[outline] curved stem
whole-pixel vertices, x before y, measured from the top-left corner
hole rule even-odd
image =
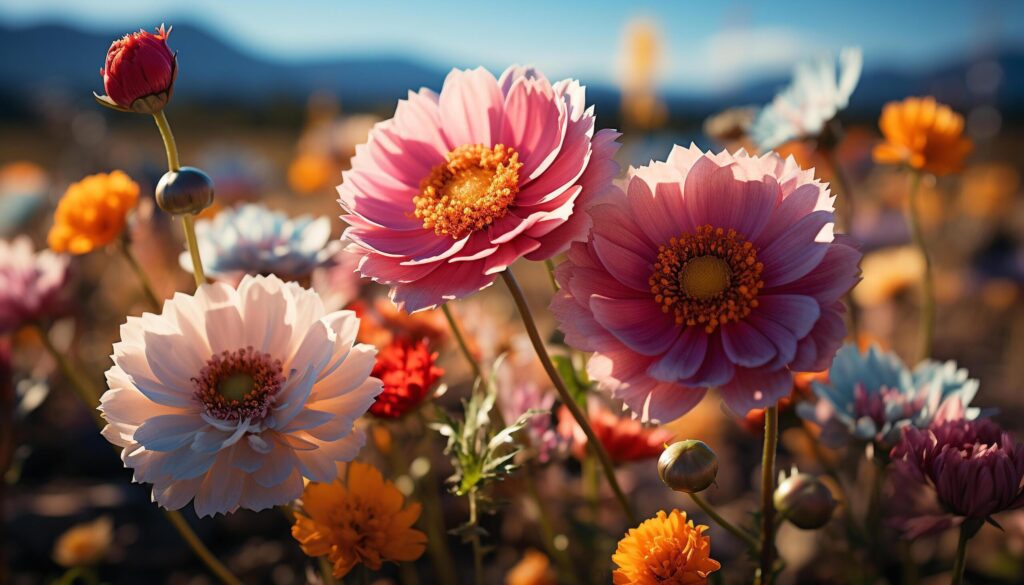
[[[165,515],[181,536],[212,573],[225,585],[241,585],[241,581],[232,574],[212,553],[203,543],[178,511],[165,510]]]
[[[483,552],[478,531],[477,490],[473,489],[468,492],[469,514],[469,524],[472,532],[470,537],[472,546],[473,554],[474,580],[475,585],[483,585]]]
[[[842,208],[837,215],[841,231],[849,236],[854,228],[855,208],[855,200],[848,180],[839,161],[834,148],[829,148],[822,151],[825,156],[831,168],[833,178],[841,192],[837,197],[837,201],[842,202]],[[859,343],[860,335],[860,310],[849,291],[845,296],[849,309],[850,334],[854,343]]]
[[[457,321],[447,303],[440,306],[454,337],[462,353],[473,372],[475,377],[479,379],[483,382],[485,380],[480,367],[472,353]]]
[[[921,303],[919,351],[918,360],[925,359],[931,355],[935,316],[935,302],[933,272],[932,263],[928,253],[920,221],[918,195],[922,178],[921,171],[914,171],[912,182],[908,198],[908,221],[914,243],[921,253],[924,263],[924,275],[922,285],[922,298]]]
[[[545,370],[559,394],[561,400],[585,434],[588,440],[588,446],[597,457],[603,469],[604,474],[618,501],[632,526],[638,523],[627,499],[616,478],[612,461],[591,427],[584,413],[571,395],[553,363],[541,337],[522,290],[510,269],[505,269],[501,274],[513,298],[535,350]]]
[[[119,246],[120,250],[138,279],[145,295],[155,310],[160,310],[161,302],[159,298],[155,293],[150,280],[138,261],[131,249],[128,240],[122,239]]]
[[[762,503],[761,526],[760,561],[760,585],[771,585],[773,578],[773,571],[775,547],[774,535],[775,527],[774,518],[775,512],[773,499],[775,488],[775,461],[778,437],[778,405],[772,405],[765,410],[765,428],[762,463]]]
[[[965,522],[960,528],[958,544],[952,575],[951,585],[962,585],[964,582],[964,576],[966,568],[966,554],[967,546],[970,536],[968,527]]]
[[[153,114],[154,119],[159,130],[164,143],[168,164],[169,171],[178,171],[180,168],[180,164],[175,140],[169,124],[163,109]]]
[[[185,235],[192,262],[193,274],[197,289],[206,283],[206,279],[199,251],[194,225],[194,214],[184,214],[182,218]]]
[[[759,543],[753,536],[741,528],[731,523],[715,510],[713,506],[697,493],[689,493],[690,498],[718,525],[743,542],[744,542],[750,551],[755,552],[759,550]]]

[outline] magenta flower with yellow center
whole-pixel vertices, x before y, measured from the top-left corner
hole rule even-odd
[[[615,189],[610,180],[619,172],[613,157],[618,147],[616,131],[596,131],[593,109],[586,107],[584,89],[575,79],[552,83],[535,69],[513,66],[497,79],[485,69],[451,71],[439,94],[424,88],[399,103],[394,118],[375,125],[366,144],[357,147],[351,170],[344,173],[339,200],[350,226],[344,233],[361,256],[360,274],[392,287],[391,299],[410,312],[437,306],[447,300],[464,297],[490,285],[498,274],[520,257],[541,261],[565,250],[571,241],[584,239],[591,221],[583,212],[603,191]]]
[[[180,509],[193,499],[196,513],[201,516],[232,512],[239,508],[259,510],[289,502],[303,494],[303,478],[319,482],[332,482],[337,474],[336,462],[352,461],[366,440],[354,424],[381,391],[381,381],[370,376],[375,362],[375,348],[354,342],[360,321],[351,310],[327,313],[316,293],[275,277],[245,277],[236,288],[223,283],[202,285],[193,296],[180,294],[165,302],[162,313],[128,318],[113,349],[114,365],[106,373],[109,390],[102,396],[100,409],[108,423],[102,435],[121,448],[124,465],[135,470],[134,481],[153,484],[153,500],[167,509]]]
[[[562,288],[551,304],[569,345],[596,353],[587,366],[591,376],[644,420],[670,421],[694,407],[709,387],[718,387],[725,402],[739,415],[772,404],[792,390],[792,372],[827,369],[845,334],[840,298],[857,282],[860,254],[847,237],[833,234],[833,199],[827,187],[792,161],[772,153],[756,158],[743,152],[714,154],[676,146],[665,161],[631,170],[626,195],[591,208],[594,226],[588,243],[575,243],[555,273]]]

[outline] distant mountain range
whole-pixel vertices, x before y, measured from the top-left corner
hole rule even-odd
[[[282,100],[304,99],[312,90],[325,89],[337,94],[348,109],[377,108],[423,86],[439,88],[447,69],[402,56],[358,56],[313,60],[297,63],[276,61],[251,54],[193,25],[175,24],[171,44],[179,53],[180,66],[188,73],[180,76],[175,95],[189,100],[222,102],[230,98],[256,106]],[[0,114],[8,117],[29,111],[24,103],[41,92],[57,90],[76,92],[101,91],[102,85],[98,72],[108,45],[120,33],[96,34],[60,24],[41,24],[20,28],[0,23],[0,77],[6,81],[0,89],[0,107],[8,111]],[[851,103],[852,112],[874,116],[883,102],[909,95],[932,94],[961,109],[979,100],[967,90],[968,69],[975,61],[966,59],[927,71],[889,71],[868,66]],[[714,95],[679,91],[665,96],[672,113],[682,117],[703,116],[731,105],[766,103],[787,80],[783,78],[760,79],[740,88]],[[1002,52],[988,57],[1001,68],[1001,78],[994,104],[1011,117],[1024,115],[1024,52]],[[615,87],[589,85],[588,97],[602,109],[618,102],[618,92]]]

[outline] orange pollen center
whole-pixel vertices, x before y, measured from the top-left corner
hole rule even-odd
[[[658,257],[649,280],[651,290],[664,313],[673,312],[676,323],[688,326],[702,326],[709,333],[722,324],[743,319],[758,305],[757,294],[765,286],[761,278],[763,263],[757,261],[757,249],[734,230],[703,225],[697,228],[694,234],[686,233],[659,246]]]
[[[515,150],[500,144],[490,147],[477,144],[460,146],[446,154],[446,161],[434,167],[426,178],[422,181],[420,194],[414,197],[415,217],[422,220],[424,228],[433,230],[438,235],[448,235],[455,239],[459,239],[474,231],[487,227],[506,215],[519,190],[519,171],[522,165]]]

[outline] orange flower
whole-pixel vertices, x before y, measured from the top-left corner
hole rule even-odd
[[[414,561],[422,555],[426,546],[426,535],[412,527],[421,513],[421,507],[417,502],[403,507],[403,496],[392,482],[384,480],[380,472],[373,466],[362,462],[353,462],[347,466],[346,482],[336,481],[329,484],[309,483],[305,488],[302,499],[302,511],[296,511],[292,534],[307,555],[313,557],[326,555],[333,566],[333,575],[338,578],[344,577],[355,565],[362,563],[372,570],[379,570],[384,561]]]
[[[56,209],[53,226],[48,235],[49,247],[56,252],[69,252],[76,255],[88,253],[113,241],[124,229],[127,215],[137,203],[140,190],[138,184],[122,171],[113,171],[112,173],[91,175],[69,186]]]
[[[534,549],[528,549],[522,558],[507,574],[505,580],[505,585],[556,585],[557,581],[549,560],[546,555]]]
[[[873,155],[876,162],[886,164],[905,164],[915,169],[927,171],[939,176],[960,170],[967,155],[971,152],[973,145],[969,138],[963,138],[964,118],[949,107],[939,103],[932,97],[910,97],[900,102],[890,102],[884,107],[879,124],[886,141],[876,146]]]
[[[659,585],[669,583],[679,585],[704,585],[709,574],[721,568],[720,563],[710,558],[710,538],[703,534],[707,526],[700,525],[695,527],[692,521],[688,521],[685,512],[673,510],[668,516],[664,511],[659,511],[656,516],[643,522],[636,528],[630,529],[626,536],[620,541],[612,559],[618,568],[613,574],[614,585]]]
[[[53,555],[54,560],[62,566],[67,568],[92,566],[98,564],[107,554],[113,540],[113,521],[108,517],[101,517],[93,521],[76,525],[63,533],[55,543]]]

